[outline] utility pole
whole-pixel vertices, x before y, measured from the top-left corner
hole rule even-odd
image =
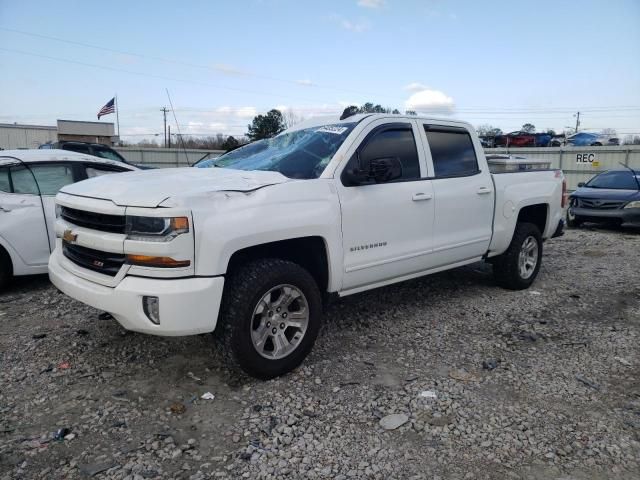
[[[580,112],[578,111],[576,115],[576,122],[575,133],[578,133],[578,131],[580,124]]]
[[[166,149],[167,145],[167,120],[166,118],[167,112],[170,110],[165,107],[164,107],[159,111],[163,112],[164,126],[164,146]]]
[[[168,127],[168,148],[171,148],[171,133],[170,124]]]

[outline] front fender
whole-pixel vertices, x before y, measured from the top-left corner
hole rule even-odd
[[[328,264],[328,291],[337,291],[342,282],[342,241],[339,203],[330,180],[314,180],[290,182],[267,187],[251,192],[217,192],[193,211],[195,238],[196,275],[208,276],[225,274],[232,255],[239,250],[272,242],[313,236],[322,238],[325,242]]]

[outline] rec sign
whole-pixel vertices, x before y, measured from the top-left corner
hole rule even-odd
[[[596,161],[596,157],[595,153],[577,153],[576,156],[576,163],[579,164],[591,164]]]

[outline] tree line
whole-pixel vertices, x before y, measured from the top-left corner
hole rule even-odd
[[[291,127],[304,120],[302,116],[290,110],[283,112],[277,109],[271,109],[267,113],[256,115],[247,127],[247,133],[236,137],[229,135],[218,134],[210,136],[202,136],[198,137],[181,135],[171,144],[177,148],[217,150],[230,150],[247,143],[258,140],[274,137],[286,129]],[[369,101],[359,106],[353,105],[349,106],[344,110],[350,114],[365,113],[377,113],[398,114],[402,113],[396,108],[389,108]],[[493,137],[505,134],[500,128],[487,124],[483,124],[476,127],[477,134],[484,137]],[[640,144],[640,135],[626,135],[623,144]],[[531,123],[524,123],[520,130],[526,133],[536,133],[536,126]],[[143,147],[161,147],[155,140],[139,142],[135,145]],[[614,129],[603,129],[602,134],[617,135]],[[553,129],[547,129],[540,132],[554,136],[558,135]],[[576,132],[572,130],[566,130],[559,135],[571,135]],[[418,115],[414,110],[406,110],[404,115]]]

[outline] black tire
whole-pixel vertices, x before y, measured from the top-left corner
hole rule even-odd
[[[539,271],[542,261],[543,246],[541,233],[535,224],[523,222],[517,224],[512,240],[508,248],[504,253],[493,260],[493,270],[496,281],[501,287],[512,290],[520,290],[528,288],[534,281]],[[521,274],[519,262],[520,254],[524,244],[529,238],[533,238],[537,243],[537,260],[532,272],[526,277]]]
[[[13,276],[13,272],[12,263],[10,257],[4,248],[0,247],[0,291],[3,291],[8,285]]]
[[[573,228],[578,228],[584,223],[584,219],[580,216],[570,215],[569,210],[567,210],[566,218],[567,224],[568,227]]]
[[[321,324],[322,308],[321,294],[315,281],[308,271],[295,263],[280,259],[262,259],[246,263],[228,275],[225,285],[219,326],[217,330],[227,358],[231,358],[246,374],[259,379],[269,379],[288,373],[301,364],[313,347]],[[256,328],[254,312],[265,295],[272,289],[281,285],[293,286],[303,294],[308,308],[308,321],[306,330],[293,351],[283,358],[274,359],[266,358],[259,353],[252,340],[252,329]]]

